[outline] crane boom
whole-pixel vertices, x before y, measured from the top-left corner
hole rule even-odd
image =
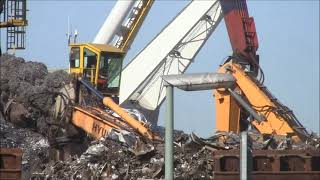
[[[194,60],[195,57],[217,26],[221,20],[222,16],[219,1],[215,0],[216,1],[192,1],[145,47],[122,71],[122,75],[120,93],[120,102],[122,106],[140,109],[151,123],[156,123],[157,117],[157,111],[165,97],[165,91],[161,77],[162,75],[175,74],[183,74],[189,66]]]
[[[98,44],[110,44],[114,37],[116,35],[120,28],[123,22],[129,13],[129,12],[132,8],[135,2],[134,0],[129,0],[125,1],[117,1],[111,12],[109,14],[104,23],[99,30],[99,31],[93,41],[93,43]]]
[[[129,49],[137,33],[140,28],[152,5],[155,0],[137,0],[139,1],[131,0],[123,1],[119,0],[117,2],[97,34],[93,42],[93,43],[98,44],[108,44],[118,48],[125,52]]]
[[[123,27],[123,28],[116,41],[115,42],[114,46],[121,49],[126,52],[127,52],[130,47],[140,28],[150,9],[154,2],[154,0],[139,0],[141,1],[136,1],[136,2],[132,10],[127,19],[127,21]]]

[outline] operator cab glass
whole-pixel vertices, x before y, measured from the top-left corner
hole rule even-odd
[[[70,67],[73,68],[79,68],[80,66],[80,49],[79,47],[75,47],[71,49],[70,54]]]
[[[93,83],[94,83],[96,71],[97,64],[97,60],[98,54],[86,48],[83,48],[83,77],[87,79],[87,80],[92,82]]]
[[[120,82],[120,78],[122,67],[122,63],[123,55],[119,54],[111,53],[106,52],[101,54],[100,61],[99,71],[97,89],[103,92],[107,90],[109,92],[114,93],[119,92]]]

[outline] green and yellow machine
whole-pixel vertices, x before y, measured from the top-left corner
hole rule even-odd
[[[101,44],[93,44],[88,43],[84,44],[70,44],[70,73],[78,75],[81,77],[86,79],[92,83],[97,90],[108,96],[116,95],[117,96],[119,92],[120,83],[122,66],[123,60],[125,54],[122,50],[109,45]]]

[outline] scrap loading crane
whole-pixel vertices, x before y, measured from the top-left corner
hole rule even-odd
[[[70,70],[72,74],[81,78],[78,82],[87,88],[93,94],[103,101],[104,105],[121,117],[119,118],[107,113],[102,108],[83,106],[74,106],[71,121],[72,124],[82,129],[89,134],[96,138],[104,137],[109,132],[113,129],[134,129],[147,139],[154,140],[160,139],[149,129],[149,124],[135,119],[116,103],[119,92],[119,82],[121,82],[120,92],[122,88],[129,94],[132,89],[132,81],[137,82],[135,79],[144,81],[150,82],[150,71],[152,76],[157,75],[155,80],[159,83],[161,78],[159,73],[164,70],[169,74],[177,73],[177,67],[179,73],[183,73],[193,60],[195,56],[212,33],[222,18],[219,3],[218,1],[193,1],[166,27],[159,34],[143,51],[144,56],[138,56],[140,60],[132,63],[136,65],[134,70],[130,69],[129,73],[120,72],[123,58],[142,22],[153,2],[153,0],[142,1],[146,8],[140,8],[143,12],[137,22],[128,20],[126,24],[137,28],[132,28],[127,31],[123,31],[121,27],[122,19],[118,22],[111,21],[109,17],[114,17],[113,12],[118,13],[120,8],[115,7],[112,11],[102,28],[96,37],[94,42],[99,44],[87,43],[89,44],[71,44],[70,63]],[[127,33],[127,35],[118,36],[117,30]],[[121,3],[127,2],[126,8],[130,9],[129,1],[117,1]],[[172,62],[163,63],[165,58],[170,58]],[[100,43],[113,43],[114,46],[106,45]],[[152,87],[153,90],[159,91],[159,87]],[[164,97],[161,89],[160,89],[162,101]],[[118,26],[114,24],[120,24],[118,28],[109,26]],[[158,54],[159,46],[162,50]],[[114,28],[114,33],[110,33],[109,30],[113,31]],[[124,14],[130,12],[126,10]],[[130,8],[135,11],[135,8]],[[113,23],[108,24],[109,21]],[[79,95],[74,96],[79,97]]]
[[[263,134],[275,134],[284,135],[291,134],[299,139],[304,139],[309,135],[290,110],[277,101],[257,79],[258,73],[263,79],[263,73],[260,67],[257,53],[258,43],[253,18],[249,17],[245,0],[235,1],[223,0],[219,1],[192,1],[159,34],[120,72],[122,61],[103,61],[103,57],[117,57],[121,60],[126,53],[120,50],[122,46],[126,50],[130,45],[126,44],[120,45],[120,49],[108,45],[96,44],[77,44],[71,45],[70,61],[71,72],[81,77],[80,82],[103,101],[104,105],[120,115],[122,120],[107,113],[102,109],[97,108],[76,106],[73,110],[72,123],[97,138],[103,137],[112,129],[132,128],[151,140],[158,139],[151,131],[148,125],[130,116],[122,107],[136,108],[142,112],[152,124],[156,124],[159,108],[165,97],[164,86],[160,76],[164,75],[184,73],[224,16],[234,55],[219,69],[219,73],[226,73],[226,68],[237,80],[237,87],[233,89],[219,89],[215,91],[217,115],[217,130],[239,132],[248,126],[248,120]],[[126,38],[118,37],[115,41],[113,36],[103,43],[117,42]],[[101,67],[109,67],[106,72],[118,72],[116,76],[103,72]],[[119,95],[121,107],[115,102]],[[112,62],[119,62],[114,66]],[[119,82],[121,86],[119,94]],[[121,43],[113,43],[116,45]]]

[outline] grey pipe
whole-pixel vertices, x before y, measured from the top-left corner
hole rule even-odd
[[[241,132],[240,145],[240,180],[249,180],[251,179],[252,163],[251,145],[249,141],[248,140],[248,135],[246,131],[242,131],[244,132]]]
[[[241,96],[229,88],[228,90],[233,98],[248,112],[252,115],[254,119],[260,122],[265,120],[265,117],[258,114],[245,100],[243,100]]]
[[[174,94],[173,90],[173,86],[169,85],[167,86],[166,87],[166,94],[167,108],[166,113],[165,132],[165,179],[168,180],[173,180],[173,140],[174,112],[174,99],[173,94]]]

